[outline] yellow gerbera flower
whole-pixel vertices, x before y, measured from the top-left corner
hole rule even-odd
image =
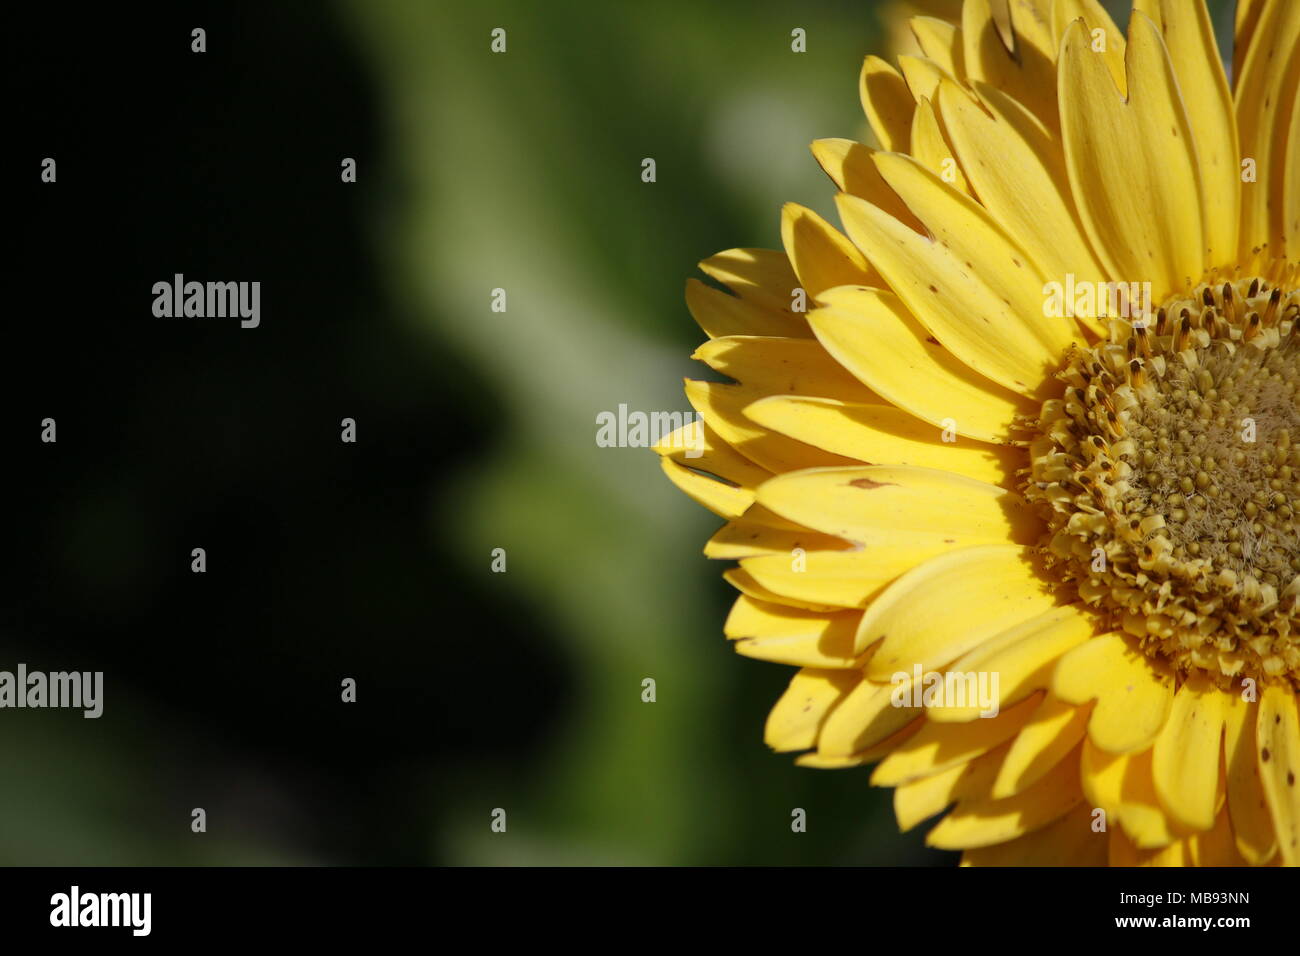
[[[687,305],[710,339],[694,356],[735,383],[687,381],[686,394],[706,425],[692,446],[689,427],[658,445],[664,471],[685,492],[727,520],[704,553],[739,563],[724,575],[740,592],[724,631],[743,655],[801,667],[767,721],[766,742],[812,768],[877,764],[870,782],[895,788],[895,812],[904,831],[948,809],[926,840],[975,864],[1300,864],[1300,625],[1300,400],[1300,2],[1244,0],[1237,13],[1234,85],[1228,85],[1203,0],[1139,0],[1125,37],[1096,0],[1011,0],[1000,25],[988,0],[965,0],[958,24],[923,16],[911,21],[922,55],[864,62],[860,93],[879,151],[840,138],[815,141],[811,150],[836,187],[843,234],[810,210],[787,204],[781,224],[785,252],[733,249],[702,262],[702,271],[735,294],[689,280]]]

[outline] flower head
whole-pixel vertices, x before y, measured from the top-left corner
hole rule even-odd
[[[694,356],[735,383],[687,381],[687,396],[706,424],[701,447],[684,454],[679,435],[659,446],[665,472],[685,492],[727,520],[704,553],[739,563],[724,575],[741,592],[723,629],[741,654],[800,667],[767,721],[766,742],[811,767],[875,766],[870,782],[895,788],[895,813],[903,830],[944,813],[926,839],[974,864],[1300,864],[1300,397],[1300,3],[1244,0],[1238,8],[1234,80],[1229,86],[1203,0],[1139,0],[1125,35],[1095,0],[992,0],[965,0],[957,23],[922,15],[910,21],[921,54],[865,59],[859,90],[878,149],[836,138],[813,143],[813,154],[834,183],[843,233],[805,207],[784,207],[781,252],[737,249],[706,259],[701,269],[731,292],[689,281],[687,304],[710,339]]]

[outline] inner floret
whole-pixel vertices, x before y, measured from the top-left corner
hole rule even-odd
[[[1112,320],[1109,340],[1073,352],[1059,376],[1066,385],[1062,397],[1045,402],[1032,428],[1031,463],[1024,492],[1041,510],[1050,527],[1044,546],[1051,569],[1114,627],[1135,635],[1145,652],[1184,672],[1203,670],[1224,686],[1241,677],[1300,682],[1300,626],[1297,622],[1300,563],[1300,297],[1294,282],[1249,278],[1198,286],[1190,295],[1176,296],[1144,319]]]

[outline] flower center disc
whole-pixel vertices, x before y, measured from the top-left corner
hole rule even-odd
[[[1197,288],[1191,298],[1173,298],[1158,310],[1155,322],[1112,320],[1110,340],[1072,354],[1058,376],[1067,384],[1062,398],[1045,401],[1030,444],[1031,466],[1025,494],[1048,519],[1048,565],[1114,626],[1136,636],[1147,655],[1165,660],[1182,673],[1205,671],[1224,687],[1237,678],[1288,679],[1300,687],[1300,514],[1300,292],[1256,278]]]

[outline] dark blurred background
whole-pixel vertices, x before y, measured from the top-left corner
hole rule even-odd
[[[794,671],[735,656],[720,631],[732,594],[699,550],[719,521],[675,492],[647,450],[596,448],[595,413],[616,408],[689,410],[679,386],[700,340],[680,296],[699,259],[730,246],[779,247],[779,206],[792,199],[830,215],[832,190],[807,151],[814,137],[865,137],[855,84],[862,56],[886,44],[877,4],[356,2],[275,2],[16,8],[5,33],[14,129],[4,171],[18,209],[2,355],[6,502],[0,605],[0,669],[104,671],[104,716],[94,721],[67,710],[0,710],[0,862],[8,864],[178,864],[951,863],[893,825],[889,793],[868,787],[868,772],[804,770],[762,746],[763,719]],[[155,319],[151,286],[172,277],[262,282],[261,327],[241,330],[236,319]],[[790,52],[792,28],[807,30],[808,53]],[[341,418],[357,420],[357,443],[340,442]],[[39,182],[44,157],[57,160],[57,184]],[[192,548],[207,549],[207,573],[190,572]],[[808,811],[808,832],[790,832],[793,807]],[[342,158],[357,160],[358,182],[340,182]],[[641,703],[642,678],[656,678],[658,702]],[[190,832],[193,807],[207,810],[208,832]],[[507,30],[507,53],[489,51],[493,28]],[[641,182],[642,158],[656,158],[658,182]],[[57,444],[39,441],[45,417],[57,420]],[[491,573],[492,549],[506,549],[508,572]],[[357,703],[340,701],[342,679],[357,680]],[[508,290],[508,312],[489,309],[495,287]],[[193,28],[206,30],[207,52],[190,52]],[[489,828],[496,807],[508,812],[505,835]]]

